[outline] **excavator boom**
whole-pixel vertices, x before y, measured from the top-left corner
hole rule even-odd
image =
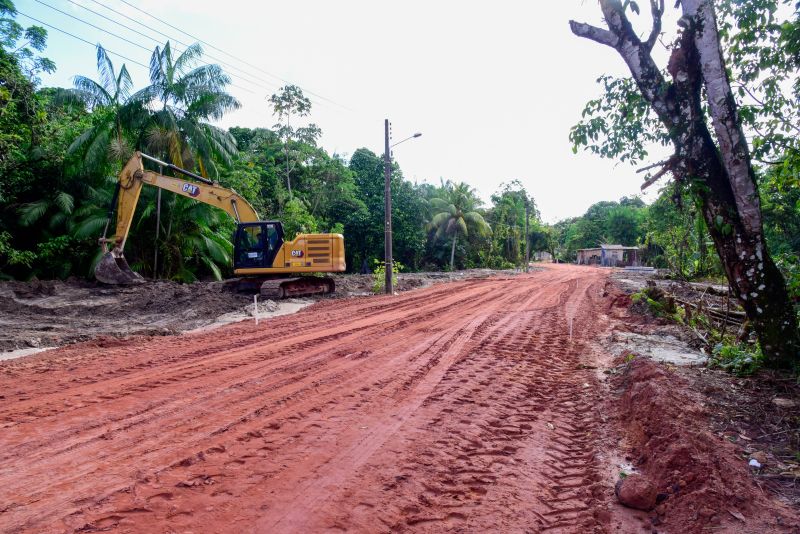
[[[95,276],[99,281],[110,284],[126,284],[135,283],[142,280],[141,276],[131,270],[124,257],[123,252],[140,194],[145,183],[219,208],[227,212],[238,222],[257,222],[259,218],[253,206],[234,191],[221,187],[206,179],[193,173],[141,153],[137,151],[127,163],[120,174],[112,210],[115,206],[117,213],[116,230],[113,237],[108,240],[105,235],[99,240],[104,253],[95,270]],[[144,169],[143,159],[147,159],[161,166],[166,167],[189,176],[200,183],[167,176]]]

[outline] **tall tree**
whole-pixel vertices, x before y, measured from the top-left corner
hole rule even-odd
[[[133,82],[124,63],[117,74],[113,63],[103,47],[98,43],[96,53],[99,82],[82,75],[75,76],[73,80],[75,94],[94,112],[97,120],[72,143],[68,150],[71,153],[81,151],[84,155],[84,161],[88,169],[97,169],[109,158],[115,161],[119,166],[131,156],[132,149],[129,139],[137,121],[144,120],[143,107],[130,99]]]
[[[574,34],[613,48],[624,60],[646,107],[644,114],[652,110],[661,126],[660,135],[672,145],[674,153],[656,176],[669,172],[696,197],[729,281],[757,334],[768,364],[778,367],[790,367],[796,363],[800,354],[800,338],[795,311],[789,299],[783,277],[768,253],[763,232],[759,198],[748,145],[741,125],[739,113],[724,62],[714,5],[711,0],[681,0],[680,34],[674,46],[666,69],[669,80],[653,59],[652,51],[661,33],[661,21],[664,10],[664,0],[650,0],[652,24],[646,40],[640,39],[627,16],[627,9],[638,11],[638,4],[613,0],[599,0],[607,29],[569,21]],[[710,131],[706,118],[706,108],[714,134]]]
[[[290,143],[295,143],[316,146],[317,141],[321,134],[321,130],[313,123],[303,127],[296,127],[291,124],[291,116],[306,117],[311,113],[311,100],[303,94],[302,89],[295,85],[290,84],[280,88],[279,92],[270,96],[269,101],[279,122],[274,125],[274,129],[284,141],[286,173],[286,185],[290,197],[292,196],[291,175],[292,167],[291,162]]]
[[[38,74],[42,72],[51,73],[55,71],[56,66],[52,60],[37,54],[43,51],[46,46],[47,32],[43,27],[34,25],[25,28],[14,19],[17,13],[14,3],[10,0],[0,0],[0,47],[8,51],[13,55],[22,71],[28,78],[31,83],[35,85],[39,84]]]
[[[479,203],[474,191],[468,184],[464,183],[453,184],[448,182],[445,198],[434,198],[429,202],[435,213],[430,224],[437,229],[436,237],[440,238],[448,235],[452,236],[452,243],[450,261],[450,269],[454,269],[455,252],[459,233],[465,237],[469,234],[470,227],[481,236],[491,233],[491,229],[481,214],[475,211]]]
[[[175,165],[186,168],[196,168],[204,175],[218,176],[217,161],[229,164],[237,151],[235,140],[230,133],[207,122],[220,119],[225,113],[240,108],[240,102],[224,90],[231,80],[217,64],[199,64],[203,53],[201,45],[195,43],[176,55],[169,40],[163,48],[156,47],[150,59],[150,85],[134,94],[132,99],[148,107],[152,112],[152,124],[147,130],[145,143],[148,148],[167,158]]]

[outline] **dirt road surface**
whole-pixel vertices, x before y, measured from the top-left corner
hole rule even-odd
[[[529,275],[450,283],[393,296],[320,302],[296,314],[254,324],[251,320],[198,334],[81,344],[0,364],[0,530],[7,532],[48,532],[110,530],[125,532],[256,532],[379,531],[591,532],[599,527],[594,489],[601,476],[596,441],[600,392],[594,371],[585,367],[593,338],[603,329],[606,273],[598,269],[555,266]]]

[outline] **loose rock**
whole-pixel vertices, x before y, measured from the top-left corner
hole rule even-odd
[[[655,506],[658,493],[657,489],[648,479],[641,475],[633,474],[619,480],[615,487],[615,493],[620,503],[630,508],[647,511],[652,510]]]

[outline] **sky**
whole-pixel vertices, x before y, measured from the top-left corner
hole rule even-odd
[[[300,86],[313,101],[312,120],[323,129],[322,147],[346,157],[362,146],[382,154],[385,118],[392,122],[393,143],[420,131],[424,135],[393,148],[406,180],[435,183],[442,179],[469,182],[486,202],[503,182],[518,179],[533,197],[545,223],[580,215],[594,202],[639,194],[643,175],[626,163],[605,160],[584,151],[573,154],[568,135],[587,101],[601,95],[596,80],[601,74],[626,75],[625,65],[614,50],[571,35],[569,19],[601,24],[598,3],[584,0],[407,1],[357,0],[254,1],[162,0],[124,0],[15,0],[21,25],[33,24],[28,15],[88,41],[84,42],[49,27],[47,57],[57,62],[57,72],[42,77],[43,85],[69,87],[76,73],[97,79],[93,43],[102,43],[118,66],[126,63],[137,89],[147,84],[147,66],[152,48],[170,38],[177,49],[202,39],[207,63],[219,63],[233,80],[229,90],[243,106],[222,118],[220,126],[270,127],[276,121],[266,99],[289,81]],[[654,185],[642,197],[651,202],[658,190]],[[640,17],[643,30],[650,19]],[[653,154],[652,163],[664,159]]]

